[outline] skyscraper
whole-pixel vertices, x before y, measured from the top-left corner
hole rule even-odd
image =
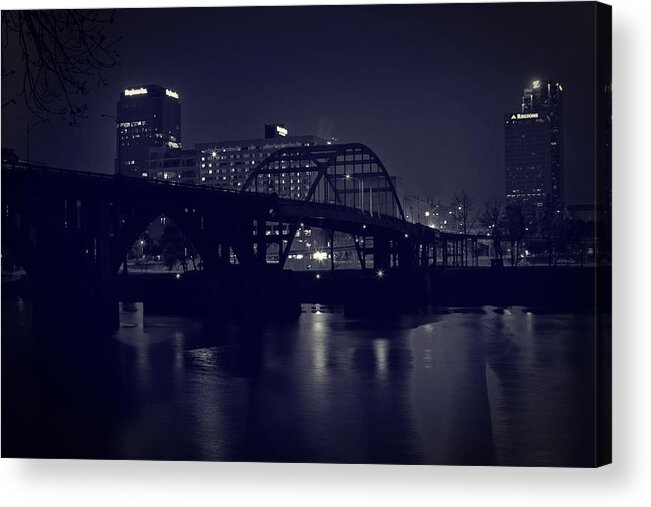
[[[535,80],[523,93],[520,112],[509,114],[505,116],[505,157],[506,201],[507,205],[519,202],[531,211],[543,207],[548,200],[557,209],[562,208],[564,200],[563,173],[562,85],[551,80],[541,81]]]
[[[155,85],[146,85],[125,89],[120,95],[120,99],[117,104],[117,131],[116,135],[117,143],[116,173],[128,176],[146,177],[148,173],[149,148],[163,146],[173,150],[181,149],[181,109],[178,92]]]

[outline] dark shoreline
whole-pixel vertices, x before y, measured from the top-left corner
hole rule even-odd
[[[188,272],[178,277],[173,273],[135,274],[118,277],[117,292],[119,301],[144,301],[147,313],[165,313],[195,316],[235,316],[254,307],[259,309],[261,318],[285,313],[287,317],[296,317],[302,304],[344,305],[347,313],[365,316],[375,314],[391,316],[401,313],[420,313],[424,307],[464,308],[525,306],[539,312],[610,313],[610,299],[598,296],[610,294],[611,266],[598,267],[575,267],[461,268],[434,269],[427,272],[388,272],[380,278],[375,271],[328,271],[280,272],[271,270],[254,276],[243,275],[235,269],[226,275],[211,278],[205,272]],[[23,277],[2,283],[4,297],[31,298],[32,290],[29,278]]]

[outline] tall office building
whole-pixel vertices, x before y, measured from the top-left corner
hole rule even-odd
[[[117,104],[117,146],[116,173],[128,176],[147,177],[149,172],[148,161],[150,148],[165,146],[171,150],[181,149],[181,109],[178,93],[173,90],[154,85],[132,87],[123,91]]]
[[[268,156],[277,150],[296,147],[323,145],[328,144],[325,140],[313,135],[301,136],[289,136],[288,131],[283,124],[265,125],[265,139],[255,139],[213,142],[196,144],[195,149],[199,152],[200,162],[200,183],[208,185],[237,190],[241,190],[254,168]],[[273,190],[281,196],[299,199],[304,198],[309,190],[312,180],[307,172],[302,175],[295,175],[282,181],[281,187]]]
[[[544,207],[546,201],[550,200],[553,206],[560,210],[564,204],[563,171],[562,85],[552,81],[534,81],[531,86],[524,90],[520,112],[509,114],[505,116],[505,156],[506,204],[523,203],[529,212]]]

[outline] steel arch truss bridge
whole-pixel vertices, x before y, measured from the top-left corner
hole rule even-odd
[[[397,217],[404,220],[405,216],[392,179],[381,161],[369,147],[361,144],[342,144],[337,145],[294,147],[275,152],[260,163],[245,183],[242,190],[276,194],[283,197],[310,202],[344,206],[366,212],[371,216]]]
[[[365,238],[366,224],[360,227],[359,220],[372,222],[384,219],[405,221],[405,216],[394,181],[377,155],[367,146],[357,143],[335,145],[291,147],[277,151],[261,162],[251,174],[243,187],[243,191],[272,194],[286,202],[281,206],[286,209],[293,208],[291,214],[296,217],[287,224],[277,223],[272,229],[273,237],[266,243],[277,244],[277,257],[279,265],[284,266],[297,233],[307,222],[318,227],[324,228],[324,220],[313,220],[324,214],[317,211],[315,205],[327,205],[331,207],[331,213],[338,208],[345,209],[347,214],[352,215],[355,226],[351,232],[352,245],[356,251],[362,268],[366,267],[366,253],[373,250],[373,238]],[[351,227],[340,224],[336,229],[330,228],[328,245],[331,251],[329,255],[334,266],[334,231],[345,231]],[[262,246],[266,254],[266,246]]]
[[[406,221],[392,178],[374,152],[362,144],[291,148],[273,153],[255,169],[241,192],[210,187],[64,170],[18,163],[2,165],[2,244],[16,255],[49,305],[52,299],[48,294],[65,290],[82,306],[93,312],[106,308],[116,316],[115,284],[118,270],[130,248],[149,223],[161,214],[171,218],[197,249],[208,275],[220,276],[227,271],[233,274],[232,264],[238,264],[237,273],[251,274],[251,280],[260,280],[259,273],[277,272],[284,267],[299,228],[314,227],[330,234],[326,255],[329,249],[330,268],[335,269],[335,233],[348,238],[352,256],[356,254],[361,268],[412,270],[437,265],[437,247],[442,251],[441,263],[446,266],[448,238],[435,229]],[[268,256],[269,246],[276,250],[276,257]]]

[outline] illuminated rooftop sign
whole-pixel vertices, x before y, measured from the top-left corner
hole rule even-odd
[[[534,80],[533,83],[533,88],[539,88],[540,86],[540,80]]]
[[[124,95],[126,96],[130,96],[146,94],[149,92],[146,88],[134,88],[132,89],[125,89],[124,91]]]
[[[524,119],[534,119],[539,118],[539,113],[516,113],[518,114],[513,114],[510,119],[512,120],[519,119],[517,120]]]
[[[165,92],[167,96],[177,99],[179,99],[179,97],[178,93],[169,89],[166,89]]]
[[[146,125],[146,121],[142,120],[141,121],[125,122],[120,123],[118,124],[118,128],[126,128],[133,127],[142,126]]]
[[[276,132],[281,136],[287,136],[288,134],[288,130],[285,128],[281,126],[277,125],[276,128]]]

